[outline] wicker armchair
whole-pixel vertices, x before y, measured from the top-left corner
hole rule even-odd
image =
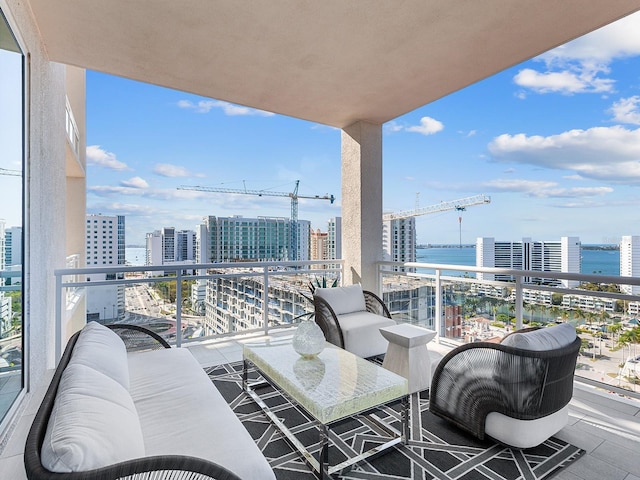
[[[533,350],[506,345],[481,342],[463,345],[455,349],[445,356],[436,369],[430,389],[430,411],[481,439],[485,439],[485,434],[504,444],[518,448],[528,448],[538,445],[556,433],[567,424],[568,416],[568,404],[572,397],[574,372],[581,341],[573,331],[573,341],[558,348],[543,350]],[[542,329],[548,331],[557,327]]]
[[[322,330],[327,341],[361,357],[366,358],[384,354],[387,348],[388,342],[379,332],[380,328],[396,324],[388,309],[380,298],[371,292],[363,290],[359,284],[345,287],[325,288],[317,288],[314,292],[313,298],[315,313],[315,320]]]

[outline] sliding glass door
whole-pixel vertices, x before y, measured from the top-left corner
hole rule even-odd
[[[0,423],[4,418],[24,386],[23,363],[23,298],[22,293],[23,277],[22,273],[23,257],[23,226],[24,156],[23,152],[24,124],[24,57],[2,11],[0,9]]]

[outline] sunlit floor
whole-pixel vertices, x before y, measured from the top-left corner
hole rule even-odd
[[[556,436],[587,451],[585,455],[555,476],[553,480],[640,480],[640,401],[623,398],[581,383],[576,381],[573,400],[570,405],[570,423]],[[0,444],[0,479],[22,480],[26,478],[24,471],[22,454],[27,433],[47,385],[42,385],[33,393],[16,426],[4,443],[4,448]],[[257,337],[240,336],[223,339],[189,343],[185,345],[204,367],[242,360],[242,342]],[[445,348],[432,342],[428,345],[430,350],[445,352]],[[274,335],[290,335],[292,332],[283,331]]]

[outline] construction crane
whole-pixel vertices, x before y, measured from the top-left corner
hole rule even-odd
[[[0,175],[13,176],[22,176],[22,172],[18,170],[13,170],[7,169],[0,167]]]
[[[425,207],[417,208],[410,210],[393,213],[387,213],[383,215],[383,220],[386,221],[414,217],[429,214],[452,210],[461,211],[466,210],[466,207],[482,204],[486,204],[491,202],[491,198],[488,196],[480,194],[475,196],[467,197],[461,199],[443,202]]]
[[[177,190],[189,190],[205,192],[241,194],[263,196],[288,197],[291,199],[291,215],[290,220],[291,224],[290,235],[290,259],[293,261],[297,260],[298,226],[298,198],[322,200],[329,200],[332,205],[336,198],[332,195],[304,195],[298,194],[299,180],[296,180],[293,192],[275,192],[266,190],[234,189],[213,187],[201,186],[189,186],[181,185]]]

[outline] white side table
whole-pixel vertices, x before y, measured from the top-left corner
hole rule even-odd
[[[419,392],[430,387],[431,375],[431,362],[426,344],[436,336],[435,331],[409,324],[399,324],[392,326],[380,328],[380,332],[389,343],[382,366],[387,369],[408,379],[409,393]]]

